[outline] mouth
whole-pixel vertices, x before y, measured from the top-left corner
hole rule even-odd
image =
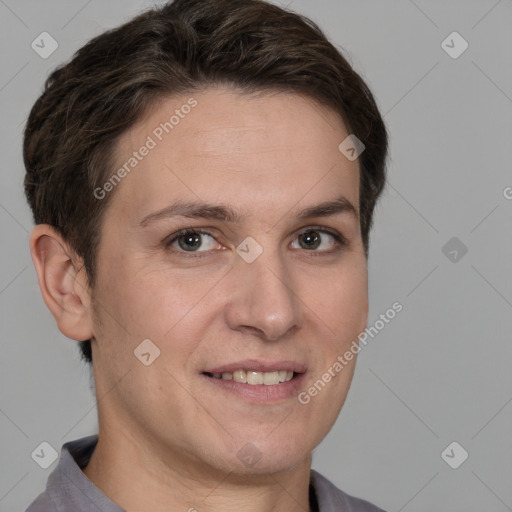
[[[298,373],[290,370],[280,370],[267,372],[263,372],[240,369],[233,372],[215,372],[217,373],[206,372],[202,373],[205,375],[212,378],[235,382],[255,386],[259,385],[270,386],[277,385],[291,380],[298,375]]]
[[[254,360],[248,360],[206,370],[201,373],[207,383],[230,394],[234,394],[247,401],[261,403],[266,403],[295,397],[300,390],[306,371],[306,366],[295,362],[285,361],[271,363]]]

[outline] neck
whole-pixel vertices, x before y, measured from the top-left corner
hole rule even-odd
[[[195,460],[186,453],[149,449],[137,438],[119,429],[112,436],[100,429],[99,440],[88,465],[83,471],[87,478],[107,496],[127,512],[161,512],[172,510],[211,512],[229,512],[242,509],[246,512],[290,512],[299,510],[310,512],[309,489],[311,456],[288,470],[270,474],[246,475],[226,473]]]

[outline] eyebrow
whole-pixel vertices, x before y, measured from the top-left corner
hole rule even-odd
[[[202,202],[192,201],[177,201],[171,205],[145,216],[140,222],[140,227],[145,227],[150,224],[165,218],[180,217],[193,218],[222,221],[232,223],[240,223],[244,216],[237,210],[222,204],[210,204]],[[333,216],[339,214],[348,214],[358,219],[358,212],[354,205],[343,195],[333,200],[324,202],[301,210],[295,217],[299,219],[305,219],[317,217],[324,217]]]

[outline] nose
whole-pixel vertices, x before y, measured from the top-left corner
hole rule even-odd
[[[253,263],[248,263],[241,258],[236,262],[231,277],[233,283],[231,299],[227,304],[225,311],[227,323],[231,329],[241,332],[251,334],[268,341],[275,341],[283,338],[301,328],[303,321],[303,309],[292,279],[290,270],[276,252],[264,251]]]

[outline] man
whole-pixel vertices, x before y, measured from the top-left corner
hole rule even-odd
[[[311,469],[311,453],[333,426],[347,395],[355,368],[355,357],[339,370],[332,370],[339,355],[348,350],[366,326],[368,310],[367,258],[374,205],[384,187],[387,132],[369,89],[313,22],[260,0],[176,0],[95,38],[51,75],[27,122],[24,145],[25,189],[36,223],[29,242],[43,298],[65,336],[81,342],[82,355],[93,367],[98,408],[99,434],[64,444],[58,466],[50,476],[46,489],[27,511],[230,511],[377,511],[382,509],[347,494]],[[329,371],[325,386],[315,393],[307,393]]]

